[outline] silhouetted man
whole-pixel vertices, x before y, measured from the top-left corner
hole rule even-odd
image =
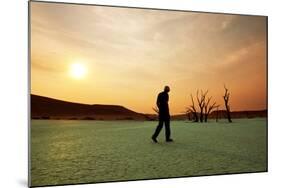
[[[170,90],[169,86],[165,86],[164,91],[158,94],[157,101],[156,103],[159,110],[159,123],[157,127],[156,128],[155,132],[152,136],[152,140],[156,143],[157,143],[157,139],[156,139],[160,132],[162,128],[164,123],[165,123],[165,130],[166,142],[170,142],[174,141],[170,138],[170,118],[168,100],[169,102],[169,97],[168,93]]]

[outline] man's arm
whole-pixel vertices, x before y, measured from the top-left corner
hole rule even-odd
[[[157,99],[156,103],[158,108],[160,108],[160,95],[159,93]]]

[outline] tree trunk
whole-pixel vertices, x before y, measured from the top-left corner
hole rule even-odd
[[[197,112],[193,112],[194,120],[194,122],[198,122],[199,121]]]
[[[230,109],[227,103],[226,104],[225,103],[226,107],[227,118],[230,123],[232,122],[230,113]]]
[[[225,90],[225,93],[223,97],[224,99],[226,111],[227,118],[230,123],[232,122],[231,118],[230,109],[229,105],[228,105],[230,93],[229,93],[227,88],[224,86]]]
[[[219,113],[218,108],[217,106],[216,117],[216,122],[218,122],[218,115]]]

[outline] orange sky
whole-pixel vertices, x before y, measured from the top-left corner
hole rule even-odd
[[[188,12],[151,10],[147,9],[118,8],[98,6],[91,6],[51,3],[31,2],[31,93],[69,101],[91,104],[119,104],[138,112],[151,113],[158,94],[166,84],[171,87],[170,98],[170,110],[172,114],[184,112],[186,107],[190,102],[189,94],[195,94],[197,89],[208,89],[214,100],[223,107],[224,83],[230,89],[230,104],[232,110],[257,110],[266,108],[266,17],[256,16],[245,16]],[[79,63],[86,67],[87,73],[84,78],[76,79],[68,72],[72,63]]]

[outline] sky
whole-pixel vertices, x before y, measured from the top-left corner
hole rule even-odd
[[[157,95],[167,85],[171,87],[169,104],[171,114],[183,113],[191,103],[190,94],[196,95],[197,90],[209,91],[212,101],[220,105],[220,109],[224,109],[224,85],[230,90],[230,110],[257,110],[266,109],[267,89],[267,18],[262,16],[248,16],[191,12],[95,6],[53,3],[31,2],[30,8],[31,40],[31,93],[63,100],[88,104],[110,104],[121,105],[137,112],[148,113],[153,113]],[[72,71],[73,64],[81,66],[83,71],[78,79]]]

